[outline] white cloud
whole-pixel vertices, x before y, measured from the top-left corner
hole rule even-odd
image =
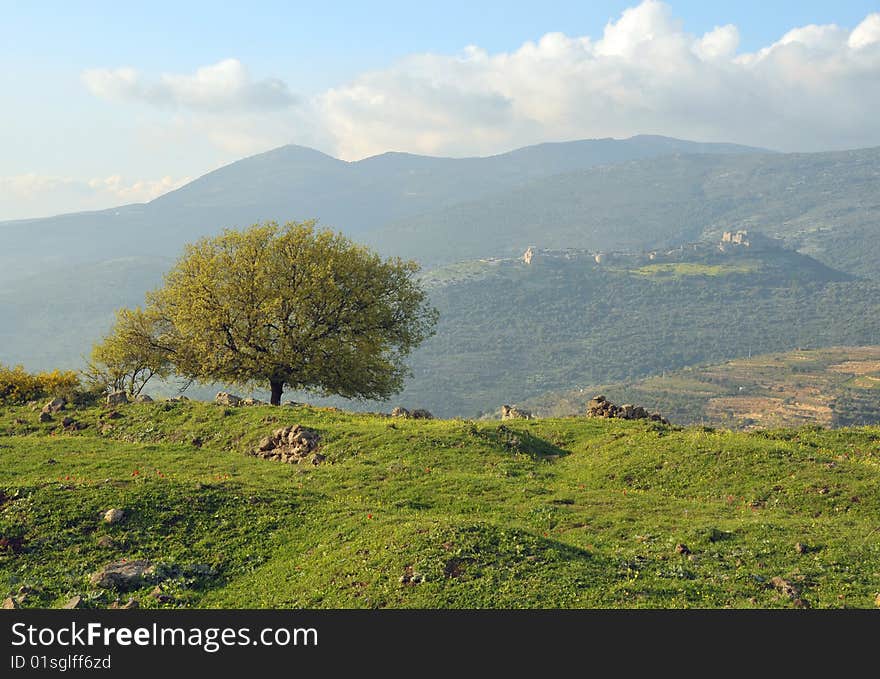
[[[277,79],[253,80],[244,65],[236,59],[226,59],[215,64],[199,68],[192,75],[172,74],[162,74],[157,81],[150,81],[134,69],[126,67],[113,69],[94,69],[85,71],[82,75],[83,81],[92,93],[102,98],[113,100],[134,101],[161,107],[213,112],[258,110],[267,111],[287,108],[298,102],[284,81]]]
[[[45,216],[69,212],[103,209],[124,204],[147,202],[191,181],[190,177],[179,178],[165,177],[155,180],[144,180],[126,181],[118,175],[103,178],[81,179],[27,173],[21,175],[0,177],[0,205],[4,206],[0,214],[0,220]]]
[[[665,3],[647,0],[608,23],[599,38],[551,33],[512,52],[491,54],[473,45],[457,55],[426,54],[410,56],[388,69],[364,74],[317,97],[316,108],[341,157],[356,158],[390,149],[455,155],[497,152],[540,141],[656,133],[702,140],[732,141],[786,150],[815,150],[880,144],[876,114],[880,101],[880,14],[871,14],[852,31],[834,25],[794,27],[772,45],[748,54],[738,54],[739,32],[735,25],[720,26],[702,36],[688,34]]]

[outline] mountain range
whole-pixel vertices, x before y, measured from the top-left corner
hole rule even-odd
[[[452,416],[493,411],[501,401],[533,399],[548,391],[644,376],[693,364],[797,347],[880,343],[880,303],[880,148],[791,155],[729,144],[708,144],[651,136],[621,140],[590,140],[533,146],[492,157],[453,159],[389,153],[349,163],[310,149],[290,145],[233,163],[146,204],[39,219],[0,222],[0,361],[35,368],[76,367],[109,326],[117,307],[139,305],[188,241],[263,220],[289,221],[313,218],[385,253],[418,259],[425,269],[425,280],[442,315],[437,335],[412,357],[414,376],[401,398]],[[516,259],[528,247],[635,253],[672,248],[688,242],[715,243],[723,231],[745,229],[775,237],[784,248],[745,257],[734,268],[685,253],[667,270],[640,271],[644,267],[523,266]]]

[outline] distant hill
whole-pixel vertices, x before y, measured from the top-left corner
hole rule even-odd
[[[715,253],[681,250],[674,259],[611,258],[600,266],[588,256],[552,259],[529,265],[514,259],[460,264],[433,272],[427,281],[441,316],[437,334],[413,355],[414,376],[397,402],[431,408],[444,416],[495,413],[502,403],[519,403],[549,391],[635,379],[696,364],[713,363],[742,356],[805,347],[876,344],[880,337],[879,282],[852,278],[803,255],[785,249]]]
[[[540,178],[607,164],[676,153],[752,153],[759,149],[729,144],[708,144],[651,136],[639,136],[624,140],[602,139],[538,145],[487,158],[438,158],[399,153],[388,153],[355,162],[342,161],[301,146],[286,146],[229,164],[147,204],[130,205],[101,211],[0,223],[0,281],[57,267],[129,256],[176,256],[183,244],[228,227],[243,227],[262,220],[302,220],[314,218],[355,238],[389,223],[503,191]]]
[[[880,424],[880,346],[836,347],[808,350],[802,349],[728,361],[715,365],[691,367],[631,382],[606,385],[544,395],[527,400],[524,405],[544,416],[583,413],[586,401],[600,391],[615,403],[635,403],[662,410],[673,422],[681,424],[703,424],[742,429],[812,425],[831,427]]]
[[[670,155],[626,162],[537,179],[526,185],[403,220],[366,235],[368,240],[383,249],[436,264],[480,257],[515,255],[534,244],[550,248],[577,247],[598,249],[657,248],[719,235],[729,229],[756,229],[784,239],[788,245],[839,269],[880,279],[880,147],[866,150],[803,154]]]

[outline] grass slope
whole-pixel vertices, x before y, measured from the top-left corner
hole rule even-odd
[[[35,412],[23,407],[0,411],[0,528],[10,547],[0,553],[0,589],[14,595],[23,585],[34,588],[22,605],[50,608],[79,593],[88,607],[107,607],[117,595],[88,587],[88,574],[115,559],[149,558],[163,566],[162,590],[172,601],[160,604],[149,585],[130,593],[144,607],[793,607],[794,600],[770,584],[778,576],[796,586],[803,604],[815,607],[872,607],[880,585],[880,429],[805,430],[746,434],[634,422],[557,419],[509,422],[409,421],[309,407],[232,409],[193,402],[128,405],[111,421],[100,408],[72,413],[89,427],[74,435],[61,432],[55,423],[38,424]],[[326,464],[289,466],[242,454],[274,427],[297,422],[320,431]],[[100,511],[123,507],[128,519],[112,527],[100,521]],[[402,576],[424,576],[419,584],[401,582]],[[680,542],[688,546],[691,556],[675,551]],[[113,427],[98,434],[99,419]]]
[[[560,416],[584,412],[586,401],[600,391],[617,403],[635,403],[662,410],[672,421],[680,424],[701,423],[737,428],[795,427],[804,425],[839,426],[880,424],[880,346],[862,346],[799,350],[738,359],[715,365],[690,367],[632,382],[598,386],[581,390],[551,393],[526,401],[523,405],[542,415]]]

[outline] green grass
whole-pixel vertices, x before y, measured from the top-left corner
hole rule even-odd
[[[174,601],[161,604],[150,594],[153,584],[130,593],[142,606],[243,607],[790,607],[794,604],[768,584],[777,575],[795,583],[811,607],[873,607],[880,583],[880,428],[783,430],[749,434],[631,422],[567,418],[509,422],[411,421],[303,407],[231,409],[204,403],[154,404],[121,407],[122,418],[108,420],[103,409],[80,410],[73,415],[90,426],[75,434],[59,432],[27,408],[0,409],[0,528],[6,538],[21,539],[21,549],[0,551],[0,595],[15,594],[22,585],[34,588],[22,605],[52,608],[78,593],[89,607],[107,607],[118,595],[89,587],[89,574],[116,558],[148,558],[161,565],[162,588]],[[243,453],[275,427],[297,423],[319,430],[327,464],[291,466],[250,457]],[[100,511],[123,507],[128,519],[112,527],[100,521]],[[422,575],[419,584],[401,583],[401,575]],[[687,544],[692,558],[675,553],[677,543]],[[806,554],[795,551],[797,541],[809,546]],[[99,419],[114,426],[101,435]]]
[[[745,274],[757,271],[760,267],[758,262],[741,261],[730,264],[718,264],[714,265],[708,264],[683,262],[673,263],[659,263],[646,265],[630,271],[634,274],[647,277],[678,278],[690,276],[704,276],[715,277],[736,274]]]

